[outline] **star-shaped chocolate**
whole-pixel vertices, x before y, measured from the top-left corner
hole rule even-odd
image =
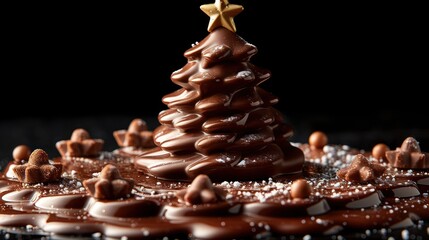
[[[70,140],[63,140],[56,143],[56,147],[60,153],[62,157],[93,157],[98,156],[102,149],[105,142],[101,139],[91,139],[89,134],[86,130],[82,129],[77,129],[73,131],[73,132]]]
[[[385,155],[387,159],[391,166],[398,168],[415,169],[425,169],[429,168],[429,153],[421,152],[420,146],[416,139],[412,138],[413,137],[409,137],[405,139],[400,148],[392,151],[386,151]]]
[[[183,189],[177,192],[176,191],[176,196],[187,204],[190,205],[213,203],[225,200],[225,194],[223,190],[219,188],[214,187],[210,179],[207,175],[200,174],[194,179],[191,184],[187,189]]]
[[[13,168],[13,172],[20,182],[29,183],[29,184],[42,183],[57,181],[61,178],[62,168],[62,164],[50,164],[49,159],[47,154],[44,150],[40,149],[36,149],[30,154],[28,163],[21,165],[16,166]]]
[[[208,31],[210,32],[219,27],[223,27],[233,32],[236,32],[236,27],[233,18],[241,12],[243,11],[243,7],[241,5],[229,4],[229,0],[216,0],[214,4],[205,4],[200,7],[203,12],[207,14],[210,18],[209,26],[208,27]]]
[[[92,196],[97,199],[113,199],[126,198],[130,196],[132,190],[135,182],[131,179],[126,179],[122,178],[116,166],[109,164],[104,167],[100,173],[99,178],[86,179],[83,183],[84,186],[91,195]]]
[[[147,148],[151,148],[155,146],[153,139],[153,132],[148,130],[146,122],[141,119],[134,119],[130,124],[127,130],[118,130],[113,132],[114,137],[118,145],[122,147]]]
[[[365,156],[361,154],[357,154],[350,165],[337,171],[337,176],[342,179],[350,182],[363,184],[364,183],[372,182],[382,175],[386,169],[385,167],[375,162],[369,162]]]

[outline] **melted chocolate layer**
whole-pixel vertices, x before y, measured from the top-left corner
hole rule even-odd
[[[144,237],[161,238],[165,237],[215,239],[242,239],[267,237],[344,234],[350,231],[380,229],[398,229],[415,225],[421,220],[429,220],[429,171],[419,170],[401,170],[390,168],[372,184],[355,184],[340,180],[335,175],[336,170],[350,163],[357,151],[344,146],[327,146],[322,150],[312,150],[306,145],[299,145],[307,157],[302,174],[294,175],[295,179],[305,177],[313,189],[309,197],[304,199],[291,198],[292,176],[280,176],[258,181],[219,181],[214,183],[215,187],[222,189],[227,193],[226,200],[208,204],[188,205],[176,197],[176,192],[188,188],[189,182],[161,180],[138,172],[133,169],[133,158],[104,152],[98,159],[76,158],[54,160],[63,165],[64,171],[60,182],[45,184],[22,184],[10,175],[15,164],[10,163],[0,178],[0,226],[22,228],[25,233],[30,228],[37,234],[104,236],[114,238],[140,239]],[[124,178],[135,179],[135,185],[130,198],[113,200],[98,200],[91,197],[82,186],[83,180],[97,176],[103,167],[108,163],[116,165]]]

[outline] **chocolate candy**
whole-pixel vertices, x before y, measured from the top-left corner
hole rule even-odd
[[[93,197],[97,199],[116,199],[129,197],[134,185],[134,181],[131,179],[126,179],[122,178],[120,174],[118,169],[113,165],[109,164],[104,167],[100,173],[99,178],[86,179],[83,183],[84,186]]]
[[[387,161],[386,155],[385,155],[387,151],[391,150],[390,149],[386,144],[380,143],[376,145],[375,145],[372,150],[372,155],[374,158],[382,161],[385,162]]]
[[[346,167],[341,169],[337,172],[337,176],[340,178],[350,182],[363,184],[365,183],[372,182],[383,174],[386,168],[379,164],[374,162],[374,163],[369,162],[367,158],[361,154],[357,154],[354,159],[350,165]]]
[[[73,132],[70,140],[63,140],[56,143],[56,147],[60,153],[64,157],[95,157],[99,155],[104,145],[104,141],[100,139],[91,139],[89,133],[84,129],[77,129],[73,131]]]
[[[14,160],[18,163],[22,161],[22,160],[26,161],[28,160],[31,153],[31,149],[28,146],[24,145],[20,145],[16,147],[15,147],[12,154]]]
[[[320,131],[314,131],[310,136],[308,141],[310,146],[313,148],[318,149],[322,149],[328,142],[328,138],[326,134]]]
[[[41,149],[35,149],[29,157],[29,160],[27,164],[19,165],[14,167],[13,170],[16,176],[20,182],[28,183],[30,184],[50,182],[57,181],[61,178],[62,166],[61,164],[53,164],[53,165],[49,163],[49,159],[47,153]]]
[[[399,168],[412,169],[429,169],[429,153],[421,152],[419,144],[416,139],[411,137],[406,138],[401,146],[395,150],[386,152],[386,157],[389,162],[391,166]]]
[[[311,195],[312,189],[309,183],[304,179],[297,179],[299,180],[295,180],[291,186],[290,195],[291,193],[292,198],[296,198],[303,199],[307,198]]]
[[[220,188],[214,187],[210,179],[207,175],[198,175],[193,181],[191,185],[186,189],[177,192],[176,194],[181,200],[186,202],[186,204],[192,205],[196,204],[217,203],[215,202],[223,201],[225,197],[225,194]]]
[[[149,131],[147,125],[145,121],[141,119],[134,119],[130,124],[127,130],[118,130],[113,132],[113,134],[117,143],[120,147],[146,148],[150,148],[155,147],[153,140],[153,132]]]

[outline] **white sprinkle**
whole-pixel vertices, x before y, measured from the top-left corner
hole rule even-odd
[[[33,230],[33,226],[31,225],[26,225],[26,230],[28,231],[32,231]]]
[[[4,238],[7,239],[11,238],[10,237],[10,235],[11,234],[8,233],[4,234]]]
[[[323,148],[323,152],[327,153],[331,151],[334,151],[334,148],[328,145],[325,145]]]
[[[395,240],[395,238],[394,237],[390,237],[386,240]]]
[[[401,235],[402,239],[405,239],[403,240],[408,239],[409,239],[409,231],[405,229],[401,231]]]
[[[264,228],[266,231],[270,231],[271,228],[270,227],[267,223],[265,226],[264,224]]]
[[[236,188],[240,188],[241,187],[241,183],[237,181],[236,180],[233,184],[233,187]]]
[[[303,240],[311,240],[311,235],[305,235],[303,238]]]
[[[244,79],[245,80],[252,80],[253,78],[252,73],[249,71],[240,71],[242,72],[238,72],[237,77],[240,78]]]
[[[102,234],[99,232],[97,232],[91,235],[93,236],[91,237],[96,238],[101,238]]]
[[[148,230],[144,230],[143,233],[144,236],[149,236],[149,231]]]
[[[221,183],[221,186],[226,188],[230,188],[231,187],[229,183],[226,181],[225,181]]]

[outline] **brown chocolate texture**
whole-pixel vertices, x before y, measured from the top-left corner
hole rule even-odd
[[[84,187],[87,189],[91,196],[97,199],[113,199],[126,198],[130,196],[132,190],[135,182],[131,179],[126,179],[122,178],[116,166],[109,164],[102,169],[98,178],[87,179],[83,183]]]
[[[355,183],[366,183],[373,182],[385,172],[386,168],[383,166],[375,162],[369,162],[367,158],[361,154],[357,154],[354,159],[350,165],[344,168],[340,169],[337,173],[338,177],[347,181]]]
[[[15,166],[13,169],[14,172],[19,181],[22,182],[31,184],[42,183],[58,181],[61,177],[62,169],[62,164],[50,164],[48,156],[46,152],[41,149],[36,149],[30,154],[28,163],[21,165]]]
[[[113,132],[114,137],[117,143],[121,147],[145,148],[150,148],[155,147],[153,140],[153,132],[149,131],[147,125],[145,121],[137,118],[132,121],[129,126],[128,130],[118,130]]]
[[[56,143],[56,148],[60,153],[62,157],[97,157],[102,150],[104,143],[103,139],[91,139],[89,133],[84,129],[77,129],[73,131],[73,132],[70,140],[63,140]]]
[[[21,229],[28,236],[28,226],[33,226],[39,235],[71,237],[98,236],[102,238],[153,239],[181,239],[190,236],[196,239],[255,239],[261,236],[267,236],[277,239],[292,236],[301,239],[306,235],[319,236],[334,234],[345,236],[352,233],[385,229],[388,238],[391,229],[409,227],[429,218],[429,172],[425,170],[403,170],[390,167],[374,182],[366,184],[352,184],[337,178],[335,173],[337,169],[350,165],[350,159],[361,151],[346,146],[326,145],[323,150],[311,148],[308,144],[296,144],[305,152],[306,160],[303,169],[303,176],[293,179],[285,175],[262,180],[210,182],[209,177],[198,175],[193,182],[166,181],[136,172],[131,158],[124,156],[106,155],[105,160],[81,158],[55,158],[55,162],[63,165],[63,173],[60,181],[47,184],[25,185],[13,178],[6,178],[16,165],[12,163],[4,169],[0,178],[0,226],[4,229],[10,227],[15,233]],[[89,195],[82,183],[96,175],[98,180],[105,179],[110,182],[115,179],[133,179],[135,183],[132,193],[120,199],[95,199]],[[122,189],[130,189],[130,187],[118,188],[114,191],[104,191],[105,187],[100,187],[103,197],[114,192],[123,193]],[[107,163],[116,166],[104,169]],[[38,164],[43,163],[45,158],[39,158]],[[326,236],[330,239],[337,236]],[[426,237],[426,229],[422,228]]]
[[[386,151],[385,155],[387,159],[391,166],[399,168],[412,169],[425,169],[429,168],[429,153],[422,152],[418,143],[417,140],[411,137],[407,137],[403,142],[400,148],[392,151]]]
[[[28,146],[24,145],[19,145],[14,148],[12,155],[15,163],[19,164],[22,163],[27,162],[31,153],[31,149]]]
[[[225,192],[221,189],[217,187],[214,187],[210,179],[207,175],[199,175],[193,180],[191,185],[186,189],[181,190],[176,193],[179,199],[190,205],[199,204],[214,203],[225,200]]]
[[[183,88],[164,96],[163,101],[170,109],[161,112],[158,118],[161,126],[154,130],[154,141],[157,147],[136,160],[136,169],[162,179],[190,180],[201,174],[206,174],[213,180],[242,179],[259,179],[282,174],[290,174],[300,172],[303,164],[303,153],[298,149],[290,145],[288,140],[293,134],[292,129],[285,123],[281,113],[271,106],[279,102],[276,97],[257,86],[271,77],[270,72],[249,63],[250,58],[257,53],[257,48],[245,41],[235,33],[221,27],[216,29],[201,42],[184,53],[189,62],[181,69],[173,73],[171,77],[172,81]]]

